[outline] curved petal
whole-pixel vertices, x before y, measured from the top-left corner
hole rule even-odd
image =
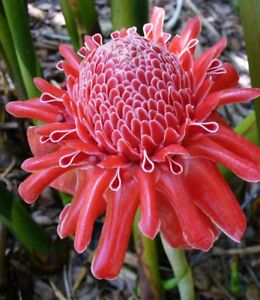
[[[26,203],[30,204],[36,201],[42,191],[53,181],[58,177],[68,171],[72,169],[73,168],[66,168],[54,167],[32,174],[21,183],[19,187],[19,193]]]
[[[37,88],[43,93],[48,93],[55,97],[61,98],[65,93],[66,95],[66,91],[53,85],[45,80],[39,77],[37,77],[33,80]]]
[[[194,117],[198,120],[203,120],[209,116],[218,106],[233,103],[242,102],[246,102],[251,100],[259,96],[260,96],[260,89],[246,88],[230,88],[232,89],[227,89],[212,93],[208,95],[205,99],[196,109]]]
[[[87,185],[85,196],[81,204],[80,212],[78,218],[77,226],[75,235],[74,246],[77,252],[81,253],[85,251],[89,243],[91,236],[93,225],[97,215],[97,211],[100,205],[102,205],[103,195],[107,188],[110,182],[113,178],[115,172],[112,170],[105,170],[98,168],[94,167],[89,170],[91,175],[88,180]]]
[[[216,77],[212,86],[210,92],[213,92],[225,89],[234,87],[238,85],[239,77],[239,76],[236,70],[231,64],[225,63],[221,66],[227,71],[223,74],[221,74]]]
[[[27,131],[27,136],[29,145],[31,150],[35,157],[36,156],[41,156],[45,154],[50,153],[57,151],[60,147],[60,145],[51,143],[49,142],[44,143],[44,144],[40,142],[40,136],[36,133],[37,129],[38,128],[34,126],[30,126]]]
[[[134,166],[133,169],[134,178],[138,186],[140,201],[141,211],[141,215],[139,223],[139,227],[143,234],[150,239],[154,239],[158,232],[160,227],[160,221],[158,215],[158,210],[156,201],[155,178],[155,172],[151,173],[144,172],[142,168],[138,166]]]
[[[207,215],[208,215],[213,222],[227,235],[232,239],[236,241],[240,241],[246,227],[246,219],[237,201],[230,188],[215,165],[209,161],[201,159],[195,159],[190,161],[187,175],[185,178],[186,183],[192,195],[194,203]]]
[[[41,136],[48,136],[54,131],[68,131],[72,129],[75,129],[75,125],[73,123],[69,123],[53,122],[55,123],[50,123],[37,126],[36,131],[37,134]]]
[[[192,155],[196,157],[206,158],[213,161],[217,162],[225,166],[233,172],[238,176],[247,181],[252,182],[256,182],[260,181],[260,165],[257,165],[251,161],[236,154],[236,152],[230,150],[225,147],[225,145],[221,145],[217,143],[205,136],[201,136],[194,141],[186,146]]]
[[[219,41],[215,44],[215,45],[208,49],[194,61],[194,74],[196,82],[197,88],[198,89],[204,80],[207,74],[208,69],[213,59],[217,58],[219,56],[226,46],[227,40],[226,42],[226,38],[223,38]]]
[[[77,71],[79,70],[80,61],[81,61],[79,57],[77,55],[73,50],[71,46],[67,44],[63,44],[59,46],[59,51],[60,53],[73,68]]]
[[[123,183],[119,191],[117,193],[110,190],[107,193],[107,211],[105,221],[96,253],[92,263],[92,272],[95,277],[101,279],[113,279],[119,274],[124,258],[133,225],[135,215],[138,205],[138,192],[135,184],[132,180]]]
[[[75,233],[80,212],[82,208],[84,200],[88,194],[88,190],[90,189],[90,185],[92,174],[91,170],[77,170],[77,185],[76,192],[71,204],[70,204],[69,208],[65,207],[61,213],[61,223],[59,224],[58,231],[59,236],[62,238],[69,236],[71,234]],[[86,239],[90,242],[94,222],[97,217],[105,211],[106,204],[102,196],[99,205],[93,205],[92,209],[93,211],[93,219],[88,219],[88,225],[87,229],[84,234]]]
[[[219,130],[215,133],[211,135],[208,135],[208,138],[213,141],[235,153],[239,156],[244,158],[258,165],[260,165],[260,147],[259,147],[245,139],[244,137],[238,134],[233,130],[225,126],[221,125],[219,125]]]
[[[28,172],[34,172],[41,171],[41,170],[57,166],[59,165],[59,160],[61,156],[70,154],[76,151],[74,149],[66,148],[62,148],[54,152],[45,154],[40,156],[33,157],[25,160],[22,165],[21,167]]]
[[[172,40],[168,48],[170,52],[174,52],[181,53],[185,49],[187,45],[191,40],[196,39],[199,34],[201,30],[201,20],[197,17],[193,17],[187,22],[181,34],[182,35],[176,35]],[[194,46],[194,49],[190,49],[192,53],[194,52],[195,48]]]
[[[50,185],[51,187],[56,189],[62,192],[69,193],[67,194],[73,195],[75,194],[77,181],[77,175],[76,170],[73,170],[69,171],[64,174],[63,174],[53,181]]]
[[[214,226],[208,217],[199,209],[195,205],[192,200],[192,197],[186,187],[182,175],[174,175],[166,171],[162,171],[159,176],[157,188],[167,199],[171,205],[175,212],[178,218],[181,227],[183,232],[183,236],[186,242],[193,248],[200,249],[204,251],[208,251],[212,246],[215,239],[216,234],[216,230]]]
[[[61,113],[50,105],[38,102],[39,101],[32,102],[32,100],[28,100],[24,101],[16,101],[7,103],[6,108],[7,111],[14,116],[20,118],[26,118],[35,119],[44,122],[48,123],[57,122],[63,119],[63,117]],[[38,101],[38,98],[34,99]]]
[[[165,161],[167,155],[178,155],[189,156],[189,154],[187,150],[182,146],[178,144],[172,144],[167,146],[166,146],[156,152],[151,158],[153,161],[157,162],[161,162]]]
[[[169,33],[163,32],[163,23],[165,12],[163,8],[159,7],[154,7],[153,9],[150,23],[144,25],[144,34],[147,38],[151,39],[156,42],[165,44],[169,39],[171,36]]]
[[[163,236],[170,246],[174,248],[191,249],[191,246],[187,244],[183,236],[182,230],[179,223],[177,216],[172,207],[170,203],[161,193],[157,193],[158,210],[160,221],[161,219],[161,224],[160,231]]]

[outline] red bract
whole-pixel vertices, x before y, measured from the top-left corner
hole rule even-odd
[[[105,212],[105,220],[101,236],[92,265],[92,272],[98,278],[113,278],[118,275],[123,262],[136,210],[140,205],[141,213],[139,227],[144,235],[152,239],[160,231],[171,246],[177,248],[196,248],[206,251],[210,249],[217,238],[219,229],[235,241],[240,241],[246,226],[246,219],[232,192],[216,167],[216,163],[220,163],[245,180],[254,182],[260,180],[260,149],[232,131],[216,112],[217,108],[223,104],[248,101],[260,95],[260,90],[248,88],[237,88],[238,76],[232,65],[222,63],[217,59],[226,45],[226,39],[222,39],[214,46],[198,57],[194,56],[201,25],[199,18],[195,17],[188,21],[181,35],[176,35],[169,44],[170,35],[163,32],[164,9],[154,8],[150,24],[144,25],[144,38],[136,33],[136,28],[123,29],[119,32],[113,32],[111,41],[103,45],[100,34],[85,37],[85,46],[78,51],[81,59],[66,45],[61,45],[60,52],[65,59],[56,66],[66,74],[66,89],[59,88],[37,77],[34,81],[42,94],[40,98],[9,103],[6,109],[16,117],[25,117],[40,120],[46,124],[28,128],[28,139],[34,156],[23,163],[23,169],[32,173],[20,186],[19,192],[27,203],[33,203],[45,187],[49,185],[74,195],[72,202],[61,211],[58,232],[61,238],[75,233],[75,249],[81,253],[86,249],[90,241],[94,223],[97,217]]]

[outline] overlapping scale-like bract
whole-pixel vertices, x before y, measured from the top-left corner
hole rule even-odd
[[[32,174],[19,186],[19,192],[27,203],[33,203],[39,196],[42,190],[48,185],[73,195],[72,203],[66,206],[61,213],[58,233],[62,239],[75,233],[75,249],[81,253],[86,249],[90,241],[94,223],[97,217],[105,213],[105,221],[92,267],[93,274],[98,278],[112,279],[118,275],[123,262],[136,210],[140,207],[141,213],[139,227],[145,236],[154,238],[159,230],[171,246],[177,248],[209,250],[217,238],[219,229],[235,241],[240,241],[246,226],[245,217],[228,185],[216,167],[216,163],[223,164],[244,180],[255,182],[260,180],[260,149],[236,134],[215,111],[219,106],[229,103],[248,101],[260,95],[260,90],[248,88],[238,88],[238,75],[232,65],[219,61],[219,56],[226,45],[226,39],[222,39],[198,57],[194,55],[201,24],[199,18],[195,17],[188,21],[181,35],[176,35],[169,43],[170,35],[163,32],[164,9],[154,8],[150,22],[144,26],[144,36],[140,36],[134,27],[111,33],[112,40],[103,45],[101,35],[86,36],[84,45],[76,55],[68,45],[60,45],[60,53],[66,60],[58,62],[57,66],[66,76],[65,88],[59,88],[39,78],[35,78],[35,84],[42,93],[40,98],[8,103],[7,110],[15,116],[40,120],[44,124],[28,128],[28,140],[34,156],[23,163],[22,167]]]

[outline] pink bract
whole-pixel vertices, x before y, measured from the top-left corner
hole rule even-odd
[[[66,89],[59,88],[39,78],[35,78],[35,84],[42,93],[40,98],[9,103],[6,110],[17,117],[37,119],[45,124],[28,128],[28,140],[34,156],[23,163],[23,169],[32,173],[19,187],[20,196],[28,203],[33,203],[39,196],[43,189],[49,185],[57,189],[73,194],[73,201],[61,211],[58,232],[61,239],[75,233],[75,249],[80,253],[85,251],[90,241],[94,223],[97,217],[105,212],[105,220],[100,239],[92,265],[92,273],[98,278],[112,279],[118,275],[124,259],[136,211],[140,207],[141,213],[139,228],[146,237],[153,239],[159,230],[172,247],[177,248],[209,250],[217,238],[219,229],[235,241],[240,241],[246,226],[246,219],[230,188],[217,168],[216,163],[222,164],[244,180],[253,182],[260,181],[260,149],[235,133],[215,111],[219,106],[231,103],[248,101],[260,95],[260,90],[249,88],[238,88],[238,74],[230,64],[222,63],[218,58],[227,44],[224,38],[197,58],[194,54],[201,27],[199,18],[195,17],[188,21],[181,35],[176,35],[169,43],[170,35],[163,32],[164,9],[154,8],[150,23],[143,26],[144,36],[138,34],[135,27],[111,33],[112,40],[103,45],[101,34],[85,37],[85,45],[76,55],[68,45],[60,45],[60,53],[65,59],[56,66],[66,74]]]

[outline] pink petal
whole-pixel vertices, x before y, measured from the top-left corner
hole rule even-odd
[[[156,176],[155,172],[151,173],[144,172],[140,166],[134,166],[133,169],[133,174],[136,182],[138,186],[140,201],[141,211],[141,215],[139,223],[139,227],[143,234],[150,239],[154,239],[158,232],[160,227],[160,221],[158,215],[158,209],[156,201],[155,180],[155,176]]]
[[[90,188],[91,177],[92,175],[90,171],[77,170],[77,177],[78,181],[76,189],[75,195],[69,208],[64,208],[65,212],[61,211],[61,223],[59,224],[59,228],[58,232],[60,237],[63,238],[68,236],[71,234],[75,233],[77,226],[79,215],[83,205],[85,199],[88,194],[88,191]],[[100,214],[104,212],[105,208],[105,202],[102,197],[102,199],[98,205],[93,206],[93,211],[94,215],[92,220],[87,220],[89,221],[87,231],[83,234],[85,234],[85,238],[89,241],[91,237],[93,227],[93,223]]]
[[[147,37],[152,39],[155,41],[159,41],[161,36],[163,32],[163,24],[165,12],[164,9],[163,9],[159,7],[154,7],[152,12],[151,21],[152,25],[153,23],[153,28],[151,33],[151,37],[149,36]]]
[[[78,219],[75,237],[74,246],[77,252],[81,253],[85,251],[89,243],[91,236],[93,225],[97,215],[98,208],[102,203],[103,195],[107,188],[115,173],[113,170],[104,170],[99,168],[93,167],[91,170],[91,176],[88,180],[87,185],[85,196],[83,202],[81,203],[81,207]]]
[[[27,100],[25,101],[20,101],[10,102],[6,105],[6,109],[8,112],[16,117],[21,118],[26,118],[35,119],[44,122],[49,123],[56,122],[62,119],[63,118],[60,112],[52,107],[51,105],[45,104],[38,101]],[[39,100],[37,97],[36,99],[32,99],[35,100]]]
[[[195,159],[190,162],[187,175],[185,179],[195,203],[205,214],[209,216],[214,223],[227,235],[235,241],[240,241],[246,227],[246,219],[236,199],[227,183],[224,179],[219,171],[214,164],[206,160],[200,159]]]
[[[194,67],[194,74],[197,86],[197,90],[204,80],[207,74],[208,69],[213,59],[217,58],[224,49],[226,46],[226,39],[224,38],[217,43],[212,47],[207,50],[195,60]]]
[[[231,64],[225,63],[221,66],[226,70],[226,73],[219,75],[215,80],[214,78],[214,83],[211,89],[211,92],[213,92],[225,89],[235,87],[237,84],[238,86],[239,76],[236,70]]]
[[[208,251],[212,246],[216,235],[216,231],[212,223],[204,213],[199,209],[195,205],[192,200],[192,197],[187,189],[183,179],[183,175],[174,175],[166,171],[162,171],[160,174],[157,187],[158,191],[163,194],[165,198],[169,201],[177,216],[181,227],[183,232],[183,236],[188,245],[194,248],[200,249],[204,251]]]
[[[63,44],[59,46],[59,51],[61,55],[65,58],[67,62],[77,70],[79,69],[79,65],[81,61],[79,57],[77,55],[73,50],[71,46],[66,44]]]
[[[135,184],[133,181],[123,182],[120,190],[117,192],[108,191],[107,196],[107,211],[106,216],[96,254],[92,263],[92,272],[95,277],[101,279],[114,279],[119,273],[123,263],[125,254],[133,225],[135,215],[138,205],[138,192]],[[129,201],[129,196],[131,195],[131,201]]]
[[[43,155],[47,153],[51,153],[58,150],[60,147],[60,145],[47,142],[43,144],[40,141],[40,137],[36,132],[38,127],[32,126],[28,128],[27,133],[28,142],[31,150],[34,155],[35,156],[39,156]]]
[[[78,78],[79,74],[79,71],[77,67],[73,65],[72,66],[69,62],[65,61],[63,62],[62,63],[62,68],[64,72],[66,75],[66,77],[72,76],[74,78]]]
[[[260,165],[257,165],[250,160],[244,158],[237,155],[235,151],[232,151],[225,147],[225,145],[221,145],[217,143],[205,136],[201,136],[195,140],[191,143],[186,146],[192,155],[196,157],[206,158],[213,161],[217,162],[225,166],[233,172],[238,176],[247,181],[252,182],[256,182],[260,181]]]
[[[69,168],[65,169],[58,167],[53,167],[30,175],[27,179],[20,184],[19,189],[19,193],[26,203],[30,204],[36,201],[42,191],[53,181],[58,177],[64,173],[70,170]]]
[[[74,149],[66,148],[62,148],[57,151],[50,153],[45,154],[41,156],[38,156],[30,158],[24,161],[21,167],[25,170],[29,172],[34,172],[41,171],[41,170],[59,165],[59,160],[61,156],[70,154],[71,153],[76,151]]]
[[[238,134],[234,131],[231,129],[226,127],[226,126],[221,125],[220,124],[219,129],[216,133],[213,134],[208,136],[209,139],[223,146],[231,151],[235,153],[239,156],[244,158],[256,164],[260,165],[260,148],[254,144],[245,139],[244,137]]]
[[[158,210],[161,223],[160,231],[165,239],[171,247],[176,248],[189,249],[192,247],[188,245],[183,236],[182,230],[179,223],[177,216],[172,207],[170,203],[164,196],[159,193],[157,193]]]
[[[172,52],[176,52],[180,53],[185,49],[187,45],[192,39],[196,39],[199,34],[201,30],[201,22],[199,18],[200,17],[194,17],[189,20],[188,21],[185,26],[181,35],[176,35],[171,42],[169,46],[169,51]],[[194,48],[192,52],[196,49]]]
[[[66,95],[66,91],[63,90],[51,84],[45,80],[41,78],[37,77],[35,79],[34,77],[34,82],[37,88],[43,93],[48,93],[54,96],[55,97],[61,98],[65,93]]]
[[[71,170],[60,176],[51,183],[50,186],[60,191],[67,193],[71,195],[74,195],[76,190],[77,178],[76,170]]]
[[[219,91],[209,94],[203,102],[196,108],[194,117],[198,120],[203,120],[209,116],[218,106],[226,104],[241,102],[246,102],[251,100],[259,96],[260,96],[260,91],[259,89],[247,88],[231,88],[233,89],[228,89]]]

